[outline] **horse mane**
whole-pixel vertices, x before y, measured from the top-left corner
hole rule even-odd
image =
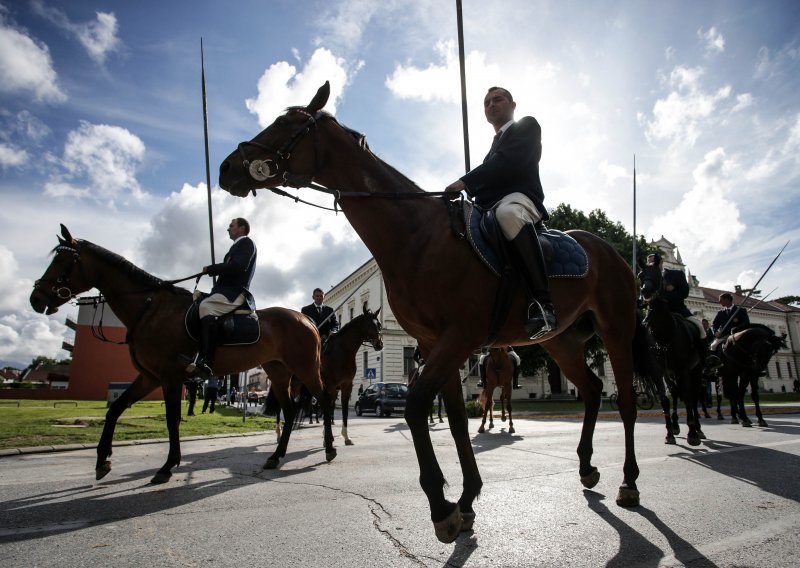
[[[340,334],[346,332],[349,328],[353,327],[358,320],[359,322],[367,316],[374,317],[374,315],[370,310],[369,312],[360,314],[352,319],[347,324],[343,325],[337,333]]]
[[[191,294],[188,290],[180,288],[153,275],[140,268],[125,258],[120,255],[91,242],[83,240],[79,240],[83,248],[119,269],[126,275],[143,285],[159,289],[167,289],[176,293]]]
[[[736,329],[736,333],[738,333],[749,330],[753,329],[760,330],[766,333],[771,336],[775,336],[775,331],[771,328],[763,324],[757,323],[753,323]]]

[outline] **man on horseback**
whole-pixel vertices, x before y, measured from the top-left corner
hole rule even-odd
[[[512,388],[516,390],[520,389],[519,380],[520,369],[521,361],[519,355],[514,351],[513,347],[509,346],[507,348],[507,352],[512,363],[513,370],[512,383]],[[488,354],[488,350],[484,350],[486,351],[480,355],[478,367],[479,369],[479,381],[476,385],[480,388],[485,388],[486,367]]]
[[[319,288],[314,288],[312,295],[312,303],[301,308],[301,313],[307,316],[314,322],[318,329],[323,342],[327,340],[331,333],[335,333],[340,328],[335,314],[333,308],[327,305],[323,304],[324,296],[324,292]]]
[[[549,218],[543,204],[544,195],[539,175],[539,162],[541,155],[541,128],[535,118],[527,116],[515,122],[513,115],[516,105],[509,91],[500,87],[490,87],[484,99],[485,116],[496,132],[492,145],[482,164],[476,167],[446,188],[448,192],[466,192],[475,199],[476,205],[485,209],[496,208],[496,218],[505,238],[509,242],[516,267],[521,275],[528,293],[529,304],[526,316],[525,331],[532,340],[557,329],[557,321],[549,290],[549,285],[544,258],[534,226],[541,221]]]
[[[733,306],[733,298],[730,293],[726,292],[719,296],[719,302],[724,309],[719,310],[712,323],[712,330],[716,339],[712,347],[715,347],[719,344],[732,333],[734,328],[742,327],[750,325],[749,316],[747,310],[740,306]]]
[[[194,359],[186,368],[187,373],[196,375],[203,379],[209,379],[213,373],[212,366],[216,346],[218,318],[227,314],[246,304],[249,309],[254,311],[256,307],[254,299],[249,289],[255,270],[257,252],[254,242],[249,238],[250,226],[244,218],[234,218],[227,229],[230,239],[234,241],[223,262],[203,267],[203,273],[219,278],[208,296],[199,304],[199,314],[201,327],[200,338],[200,348]]]
[[[689,294],[690,289],[685,273],[681,270],[662,269],[662,260],[659,254],[655,253],[647,256],[647,264],[654,266],[662,270],[663,286],[662,298],[666,301],[669,311],[682,317],[696,327],[698,332],[694,339],[697,350],[703,364],[708,368],[713,368],[722,364],[716,356],[710,354],[709,347],[706,341],[706,333],[701,323],[686,306],[685,301]]]

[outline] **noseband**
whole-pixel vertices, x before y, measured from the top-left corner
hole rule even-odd
[[[57,277],[50,291],[56,298],[66,301],[75,296],[70,287],[70,278],[73,270],[80,260],[80,243],[75,247],[64,245],[60,245],[55,248],[55,254],[65,252],[70,254],[71,262],[66,271],[61,275]],[[43,291],[42,284],[46,279],[37,279],[33,285],[34,290],[39,290]]]
[[[313,129],[317,122],[325,113],[319,111],[313,115],[300,108],[293,108],[289,112],[297,112],[307,117],[304,123],[290,135],[288,139],[280,148],[276,150],[266,145],[253,141],[245,141],[240,143],[237,148],[242,160],[242,165],[254,181],[262,182],[278,177],[282,180],[283,184],[293,187],[301,187],[307,184],[309,180],[313,179],[313,174],[309,177],[294,176],[289,171],[288,162],[294,149],[303,138]],[[272,155],[264,159],[249,160],[245,150],[249,145],[265,151]],[[316,136],[314,138],[315,172],[317,168],[317,157]],[[251,190],[255,193],[255,189]]]

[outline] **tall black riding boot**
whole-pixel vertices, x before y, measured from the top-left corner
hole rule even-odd
[[[557,320],[549,292],[549,285],[544,258],[538,238],[532,225],[526,224],[519,233],[510,243],[517,258],[517,266],[528,289],[530,301],[525,328],[526,332],[532,340],[557,329]]]
[[[217,324],[218,316],[206,316],[199,321],[201,326],[200,335],[200,349],[194,360],[186,367],[187,373],[195,375],[204,380],[210,378],[213,374],[212,366],[213,364],[213,358],[216,346]]]

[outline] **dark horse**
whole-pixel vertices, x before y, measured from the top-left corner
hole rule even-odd
[[[515,431],[513,424],[511,402],[513,370],[513,364],[505,348],[492,347],[489,351],[483,389],[480,395],[480,402],[483,409],[482,422],[477,432],[484,433],[487,414],[489,415],[489,429],[494,428],[493,421],[494,392],[495,388],[500,387],[501,419],[505,423],[506,415],[506,406],[508,409],[509,433],[514,435]]]
[[[759,426],[766,427],[767,423],[764,419],[759,405],[758,379],[765,370],[772,356],[781,348],[786,348],[785,335],[777,336],[773,330],[762,324],[752,324],[741,329],[737,329],[725,342],[722,347],[722,356],[723,366],[716,371],[721,379],[724,394],[731,402],[732,424],[741,421],[742,426],[749,427],[752,423],[745,412],[744,398],[748,385],[751,390],[751,396],[754,404]]]
[[[661,296],[664,290],[664,281],[660,266],[656,265],[640,265],[639,279],[641,283],[641,295],[648,307],[646,325],[656,343],[655,348],[670,391],[676,392],[685,403],[688,429],[687,442],[693,446],[699,445],[701,439],[705,437],[702,432],[697,407],[702,388],[702,378],[703,362],[696,346],[698,330],[696,326],[683,317],[670,311],[665,300]],[[670,417],[670,402],[664,388],[664,381],[660,380],[655,383],[660,396],[666,424],[667,432],[665,443],[676,444],[674,436],[677,420],[673,422]]]
[[[131,385],[109,408],[97,452],[96,477],[100,479],[110,472],[113,435],[118,418],[126,409],[160,385],[163,391],[170,445],[167,460],[150,482],[165,483],[181,459],[179,435],[181,394],[186,374],[178,356],[196,351],[197,347],[185,330],[183,317],[193,300],[190,292],[154,277],[118,255],[88,241],[74,239],[62,224],[59,245],[55,247],[53,259],[41,278],[36,282],[29,301],[35,312],[53,314],[62,305],[80,293],[95,288],[104,296],[110,307],[127,329],[126,341],[138,375]],[[214,370],[220,374],[228,374],[263,365],[272,376],[290,377],[294,374],[316,397],[326,397],[319,371],[319,334],[308,318],[298,312],[282,308],[258,310],[261,334],[257,344],[218,348]],[[325,415],[324,443],[328,462],[336,456],[328,409]]]
[[[369,150],[363,136],[341,125],[334,117],[322,111],[331,90],[326,82],[308,106],[291,108],[251,141],[242,143],[220,164],[220,187],[242,198],[258,188],[313,186],[336,195],[341,209],[373,255],[383,275],[389,304],[401,327],[417,341],[426,364],[422,374],[409,389],[405,417],[411,432],[420,469],[420,484],[427,497],[437,538],[451,543],[462,530],[470,530],[474,521],[473,502],[483,486],[468,432],[459,369],[471,353],[486,343],[499,280],[487,269],[466,240],[455,237],[444,201],[432,197]],[[620,396],[619,403],[625,436],[624,478],[616,498],[620,506],[636,506],[639,502],[634,434],[636,411],[631,388],[635,364],[643,368],[647,350],[634,348],[647,335],[636,314],[636,286],[631,268],[610,244],[585,231],[570,231],[589,256],[587,277],[554,281],[551,290],[561,324],[557,333],[539,340],[582,395],[586,410],[578,449],[580,482],[591,488],[599,482],[599,471],[591,463],[592,441],[604,383],[589,368],[584,357],[586,340],[599,333],[609,354]],[[463,475],[463,490],[457,504],[446,500],[444,493],[445,479],[436,458],[426,420],[432,399],[441,390]],[[524,293],[516,291],[510,317],[499,331],[493,344],[500,346],[529,344],[522,316],[528,307]]]

